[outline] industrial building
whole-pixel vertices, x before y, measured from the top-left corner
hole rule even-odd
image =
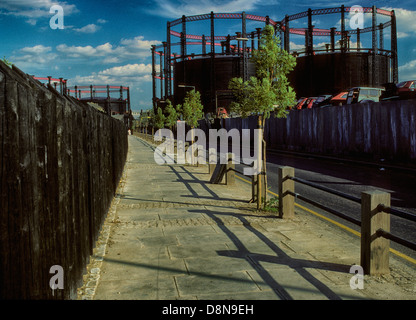
[[[292,15],[286,15],[279,20],[274,20],[267,16],[261,16],[244,13],[211,13],[192,16],[183,16],[176,20],[167,22],[167,38],[160,46],[152,46],[153,107],[162,106],[168,98],[175,104],[182,103],[187,90],[194,89],[200,92],[205,113],[216,113],[217,107],[228,107],[233,95],[228,90],[228,81],[235,77],[246,79],[255,74],[255,69],[250,60],[252,50],[257,49],[262,27],[270,23],[275,29],[276,34],[280,36],[282,48],[297,57],[297,65],[289,77],[292,86],[299,97],[326,94],[336,94],[352,87],[361,86],[380,87],[387,83],[398,83],[397,36],[396,19],[395,12],[374,7],[342,7],[310,10]],[[352,29],[347,15],[360,14],[370,16],[371,26]],[[193,34],[188,32],[190,24],[203,21],[209,25],[210,32],[206,34]],[[226,20],[240,21],[242,26],[232,34],[222,34],[223,30],[230,30],[222,26]],[[328,17],[339,21],[339,28],[315,26],[313,20],[325,25]],[[291,48],[294,40],[300,37],[305,45],[300,48]],[[254,21],[260,25],[253,30],[247,30],[247,24]],[[219,27],[219,20],[224,20]]]

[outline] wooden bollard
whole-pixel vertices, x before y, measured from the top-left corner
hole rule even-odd
[[[294,177],[294,168],[290,167],[279,167],[278,170],[279,199],[279,214],[281,218],[294,218],[294,196],[290,193],[294,193],[294,181],[288,178],[290,177]]]
[[[389,274],[389,260],[390,240],[377,236],[377,230],[382,229],[388,232],[390,231],[390,214],[379,210],[378,206],[382,204],[387,207],[390,207],[390,194],[385,192],[377,191],[368,191],[366,192],[362,192],[361,201],[361,265],[365,274],[374,275]]]

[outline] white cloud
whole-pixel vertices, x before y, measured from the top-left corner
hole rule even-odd
[[[292,51],[296,51],[305,50],[305,44],[297,44],[292,41],[290,41],[290,50]]]
[[[416,60],[412,60],[403,65],[399,67],[399,71],[400,79],[403,81],[407,80],[411,80],[416,79]]]
[[[112,51],[113,46],[109,43],[108,42],[102,45],[97,46],[96,49],[99,54],[102,54],[111,53]]]
[[[33,47],[25,47],[20,50],[20,52],[27,54],[34,54],[39,55],[44,54],[52,50],[52,49],[49,45],[48,47],[41,45],[37,45]]]
[[[98,85],[107,84],[111,85],[136,86],[141,83],[147,82],[151,81],[151,64],[129,64],[125,65],[106,69],[98,72],[94,72],[87,76],[77,76],[72,79],[70,79],[70,83],[74,85]]]
[[[409,35],[410,37],[409,33],[403,32],[398,31],[397,33],[397,37],[398,39],[407,38]]]
[[[56,47],[57,51],[65,56],[71,58],[89,58],[97,55],[98,53],[97,49],[91,46],[68,46],[65,44],[61,44]]]
[[[64,10],[64,15],[69,15],[78,12],[78,10],[75,5],[69,4],[65,1],[43,0],[0,0],[0,14],[7,15],[11,15],[19,17],[31,18],[27,22],[32,24],[34,20],[39,18],[46,17],[50,17],[49,9],[54,5],[60,5]]]
[[[174,3],[170,0],[155,0],[155,8],[150,10],[149,13],[168,18],[178,18],[184,15],[188,16],[212,12],[219,12],[223,13],[232,12],[237,12],[254,10],[257,5],[262,5],[266,1],[256,0],[235,0],[231,1],[215,0],[201,0],[197,1],[191,0],[181,0],[180,3]]]
[[[395,12],[397,23],[397,34],[398,38],[405,38],[411,36],[416,36],[416,11],[409,10],[400,8],[384,8],[382,9],[389,10],[394,10]]]
[[[25,70],[27,68],[31,68],[40,69],[46,66],[50,66],[58,56],[56,53],[52,52],[52,48],[48,46],[38,45],[31,47],[25,47],[19,50],[17,54],[11,56],[9,59],[21,69]]]
[[[60,44],[55,47],[40,45],[24,47],[16,51],[9,57],[11,61],[24,71],[36,74],[41,74],[52,72],[57,65],[62,70],[70,66],[74,71],[79,65],[94,67],[100,66],[101,71],[97,71],[87,76],[79,76],[74,79],[72,83],[87,84],[99,84],[132,85],[135,83],[151,82],[151,64],[135,63],[130,61],[143,61],[151,56],[150,45],[161,43],[158,41],[145,40],[141,35],[131,39],[124,39],[120,41],[119,45],[113,45],[109,42],[96,46],[87,45],[83,46]],[[122,65],[110,67],[116,63]],[[160,67],[156,64],[156,72]]]
[[[150,49],[151,45],[155,44],[159,44],[162,42],[158,41],[154,41],[144,40],[144,36],[136,36],[135,38],[131,39],[122,39],[120,42],[122,45],[128,47],[138,49]]]
[[[122,39],[119,46],[114,47],[111,43],[107,43],[94,47],[89,45],[87,46],[68,46],[65,44],[57,45],[56,50],[64,56],[61,57],[76,58],[97,58],[102,57],[104,63],[120,63],[132,59],[137,59],[149,57],[151,53],[150,51],[151,45],[157,45],[161,43],[160,41],[152,40],[144,40],[144,36],[138,36],[132,39]]]
[[[152,70],[152,68],[151,64],[127,64],[129,65],[120,66],[107,69],[99,72],[100,75],[117,76],[123,76],[125,77],[141,75],[146,74],[151,74]]]
[[[144,36],[138,36],[132,39],[122,39],[120,42],[121,45],[114,50],[114,54],[121,59],[143,58],[150,55],[150,49],[152,45],[157,45],[161,44],[161,41],[153,40],[144,40]]]
[[[117,57],[108,57],[104,59],[103,62],[104,63],[113,64],[121,62],[119,61],[121,60]]]
[[[37,24],[37,20],[35,19],[30,19],[26,20],[27,23],[34,26],[35,25]]]
[[[94,24],[89,24],[81,28],[74,28],[73,30],[80,33],[89,33],[91,34],[97,32],[100,28],[101,30],[101,26],[98,26]]]

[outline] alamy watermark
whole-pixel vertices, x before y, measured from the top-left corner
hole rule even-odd
[[[362,267],[358,265],[354,265],[352,266],[351,267],[349,273],[354,274],[355,274],[350,280],[350,288],[353,290],[360,289],[364,289],[364,271]]]
[[[349,20],[350,27],[352,30],[356,30],[357,28],[362,29],[364,28],[364,8],[358,5],[355,5],[351,7],[349,12],[350,18],[350,22]]]
[[[54,13],[54,14],[51,18],[49,24],[51,29],[64,29],[64,10],[62,6],[58,5],[54,5],[50,7],[49,13]]]
[[[242,163],[252,167],[244,167],[244,175],[256,175],[261,173],[262,165],[262,156],[259,144],[263,136],[261,129],[254,129],[253,134],[254,147],[251,149],[250,133],[251,129],[242,129],[240,135],[240,130],[232,128],[229,132],[225,129],[209,129],[208,140],[204,131],[200,129],[192,129],[185,133],[185,122],[177,122],[177,144],[175,153],[175,146],[174,135],[172,131],[168,129],[161,129],[156,132],[154,136],[154,141],[163,141],[156,149],[154,153],[154,160],[159,165],[176,163],[181,164],[207,164],[207,156],[206,147],[208,141],[208,164],[226,164],[229,160],[227,156],[229,145],[229,139],[232,140],[231,147],[233,156],[232,161],[235,165]],[[193,142],[186,150],[185,145],[185,141]],[[218,138],[220,142],[218,154]]]
[[[50,268],[49,272],[50,274],[54,274],[54,276],[52,276],[49,282],[49,285],[52,290],[52,294],[54,294],[54,291],[57,289],[64,289],[64,271],[62,266],[58,265],[54,265]]]

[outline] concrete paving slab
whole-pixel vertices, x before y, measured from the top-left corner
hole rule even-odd
[[[194,228],[196,233],[181,233],[177,235],[178,240],[179,244],[184,246],[187,245],[200,245],[201,247],[208,246],[212,247],[217,245],[226,243],[227,244],[232,244],[232,240],[230,240],[228,236],[222,233],[217,233],[211,228],[212,232],[208,233],[198,233],[198,230],[203,227]],[[204,226],[204,230],[209,230],[209,226],[205,227]]]
[[[207,224],[203,225],[197,225],[198,220],[194,220],[194,224],[188,223],[187,225],[186,220],[179,219],[181,220],[173,220],[173,223],[169,225],[165,225],[163,228],[164,235],[178,235],[179,245],[182,245],[180,239],[184,240],[189,239],[188,244],[192,245],[200,245],[200,242],[193,242],[193,240],[199,238],[204,237],[204,239],[209,240],[209,237],[212,236],[214,237],[217,233],[213,227]],[[164,220],[165,223],[170,220]],[[226,238],[221,238],[220,243],[221,241]],[[209,243],[205,242],[205,246]],[[201,221],[204,222],[204,220]]]
[[[248,204],[252,191],[248,185],[238,182],[233,186],[209,184],[208,168],[179,165],[155,166],[152,147],[135,136],[129,136],[129,155],[117,197],[111,210],[115,214],[106,220],[104,229],[106,242],[96,250],[89,267],[88,280],[80,290],[80,300],[87,296],[97,299],[177,299],[181,300],[202,299],[238,299],[242,300],[275,299],[317,300],[326,299],[416,299],[416,271],[413,265],[406,264],[392,256],[390,266],[391,274],[379,277],[366,276],[364,289],[354,290],[349,286],[352,275],[349,271],[350,266],[359,263],[359,238],[331,227],[301,210],[297,210],[293,220],[280,219],[269,213],[257,212],[254,204]]]
[[[139,241],[145,246],[151,248],[159,248],[162,246],[176,245],[180,245],[181,244],[177,235],[166,235],[162,237],[154,236],[139,236]]]
[[[144,279],[134,280],[129,279],[125,280],[106,281],[100,281],[100,287],[95,296],[95,300],[169,300],[173,300],[177,298],[178,294],[174,280],[172,277],[163,277],[155,278],[153,277]]]
[[[146,197],[143,197],[139,195],[130,194],[126,194],[125,196],[120,199],[120,205],[124,205],[126,206],[130,205],[146,203],[159,202],[163,201],[163,198],[159,195],[155,194],[153,195],[146,195]]]
[[[188,274],[184,261],[179,259],[177,260],[167,259],[163,258],[164,253],[162,253],[162,257],[156,257],[136,256],[133,258],[130,256],[121,256],[116,258],[106,257],[103,262],[102,273],[99,281],[112,281],[133,279],[132,280],[151,278],[156,278],[166,276],[175,276]]]
[[[157,226],[151,225],[147,228],[142,222],[138,228],[138,223],[133,221],[128,223],[121,223],[115,228],[113,228],[112,235],[112,240],[115,245],[115,242],[120,242],[127,241],[138,240],[142,237],[163,237],[164,235],[162,228]]]
[[[116,213],[119,219],[121,219],[126,222],[135,221],[157,220],[161,220],[159,214],[164,212],[165,210],[162,208],[148,208],[138,211],[134,209],[124,208],[119,208]]]
[[[271,288],[276,290],[286,297],[286,299],[301,300],[324,300],[329,299],[320,290],[311,283],[312,277],[309,276],[305,270],[297,270],[284,265],[268,267],[267,263],[259,263],[262,265],[261,269],[254,271],[248,271],[251,277],[262,290],[266,290]]]
[[[200,272],[196,275],[181,276],[175,277],[180,297],[181,296],[194,296],[198,297],[199,294],[213,297],[213,298],[219,294],[240,294],[246,292],[260,292],[260,290],[250,277],[245,271],[240,271],[236,272],[232,272],[225,275],[207,274]]]
[[[228,256],[212,256],[208,258],[186,258],[185,261],[188,270],[191,275],[197,274],[201,272],[207,274],[224,275],[228,275],[238,271],[244,271],[253,269],[253,265],[250,263],[251,261],[247,259],[236,258]]]
[[[158,213],[162,220],[163,219],[189,219],[193,218],[197,219],[199,218],[203,218],[202,214],[197,212],[192,208],[187,209],[182,207],[183,208],[167,208],[162,212]]]
[[[201,246],[197,244],[188,245],[184,246],[183,245],[175,246],[168,246],[169,256],[173,259],[182,259],[193,258],[201,256],[206,258],[215,257],[219,256],[218,251],[223,252],[227,252],[229,249],[225,243],[221,243],[217,245],[218,252],[217,250],[213,250],[211,246]]]
[[[199,300],[220,300],[224,301],[227,300],[231,300],[230,303],[234,300],[247,301],[247,305],[250,306],[250,300],[281,300],[274,290],[270,289],[266,291],[254,291],[242,292],[220,293],[215,292],[213,293],[200,293],[196,298]],[[186,295],[182,298],[188,298]]]

